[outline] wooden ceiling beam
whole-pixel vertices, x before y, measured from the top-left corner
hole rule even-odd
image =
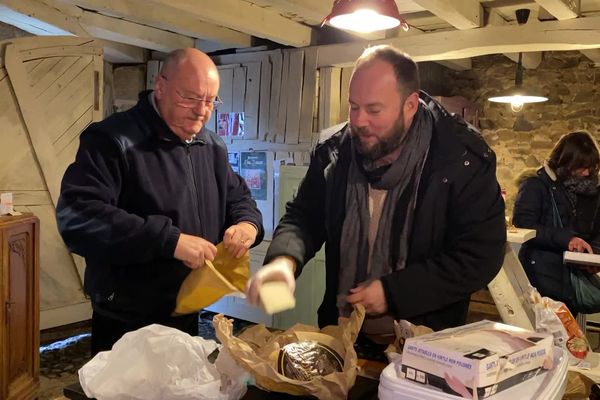
[[[62,11],[49,5],[45,2],[40,0],[0,0],[0,21],[10,24],[35,35],[45,36],[50,35],[67,35],[86,36],[86,32],[75,18],[69,15],[65,15]]]
[[[92,12],[84,11],[79,8],[48,0],[0,0],[0,20],[36,35],[71,35],[101,39],[105,50],[105,59],[110,62],[117,63],[127,63],[144,58],[139,48],[168,51],[181,47],[194,47],[194,39],[189,37],[134,23],[106,16]],[[126,45],[134,47],[127,49]]]
[[[471,58],[463,58],[465,59],[445,60],[440,60],[434,61],[437,63],[447,68],[457,71],[461,71],[470,70],[472,67],[472,63]],[[404,38],[408,36],[415,35],[422,35],[426,33],[416,28],[412,28],[407,32],[402,34]]]
[[[403,36],[371,42],[370,45],[385,44],[390,44],[402,49],[412,56],[416,61],[432,61],[458,59],[493,54],[516,52],[584,50],[600,48],[600,16],[596,16],[562,21],[546,21],[534,24],[527,24],[520,26],[490,26],[482,28],[462,31],[449,31],[429,33],[417,36]],[[365,43],[351,44],[338,44],[319,46],[318,67],[351,65],[362,52],[365,47]]]
[[[130,64],[145,63],[148,59],[148,52],[146,49],[139,47],[111,41],[99,39],[94,39],[104,47],[104,59],[109,62],[113,63]]]
[[[463,30],[477,28],[482,25],[483,17],[483,9],[478,0],[462,0],[450,2],[442,0],[415,0],[414,2],[448,23],[458,29]],[[447,60],[438,61],[439,64],[451,69],[461,71],[472,69],[472,62],[470,58]]]
[[[311,25],[319,25],[330,12],[332,7],[333,1],[317,0],[251,0],[251,2],[271,11],[284,15],[292,19],[297,19],[302,20]]]
[[[82,15],[78,19],[85,29],[91,36],[102,39],[123,43],[148,49],[169,52],[179,48],[194,47],[194,39],[190,37],[131,22],[121,19],[109,17],[98,13],[84,11]]]
[[[528,52],[526,53],[522,53],[522,64],[524,68],[529,69],[536,69],[541,62],[542,58],[542,52]],[[492,10],[489,16],[488,24],[494,26],[504,26],[509,25],[509,22],[504,19],[500,14]],[[505,56],[515,62],[518,62],[518,53],[510,52],[512,53],[504,53],[504,57]]]
[[[465,59],[443,60],[439,60],[435,62],[447,68],[457,71],[463,71],[472,69],[472,58],[463,58]]]
[[[594,62],[595,66],[596,67],[600,67],[600,49],[591,49],[589,50],[582,50],[581,53],[589,59]]]
[[[542,52],[522,52],[522,66],[527,69],[535,69],[541,64],[542,58]],[[510,59],[516,63],[518,62],[518,53],[503,53],[506,57]]]
[[[295,21],[304,22],[310,25],[320,26],[325,17],[331,12],[333,1],[315,0],[250,0],[255,4],[282,15]],[[344,31],[351,35],[364,39],[371,40],[385,39],[385,32],[360,33],[349,31]]]
[[[483,22],[483,8],[478,0],[455,0],[451,1],[445,0],[412,0],[417,4],[442,19],[446,21],[456,28],[460,30],[477,28],[481,27]]]
[[[237,31],[251,35],[271,40],[275,42],[296,47],[304,47],[310,45],[312,29],[305,25],[290,20],[275,12],[253,4],[237,0],[220,0],[201,5],[197,0],[147,0],[148,7],[152,7],[152,4],[168,5],[184,12],[195,18],[217,25],[226,26]]]
[[[50,0],[0,0],[0,20],[33,34],[40,36],[65,35],[73,35],[81,37],[93,37],[78,20],[84,13],[78,8],[51,2]],[[141,48],[107,40],[99,40],[98,43],[104,47],[104,59],[113,63],[141,63],[146,61],[146,51]]]
[[[559,20],[564,20],[573,19],[578,17],[577,12],[576,6],[576,2],[572,0],[534,0],[538,5],[542,7],[552,15]]]
[[[189,14],[166,4],[156,4],[149,7],[145,0],[59,0],[62,2],[73,5],[77,5],[86,9],[96,11],[104,15],[124,19],[131,22],[141,24],[191,37],[220,43],[222,48],[239,47],[248,47],[252,45],[252,39],[250,35],[224,27],[204,22]]]

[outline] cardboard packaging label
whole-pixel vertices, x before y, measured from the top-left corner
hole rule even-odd
[[[479,322],[407,339],[402,357],[402,371],[409,380],[438,387],[447,392],[467,398],[485,398],[512,386],[531,378],[553,367],[553,339],[551,334],[544,334],[490,321],[485,320]]]

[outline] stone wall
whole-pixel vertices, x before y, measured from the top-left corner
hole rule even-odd
[[[514,180],[524,169],[539,167],[548,156],[550,151],[560,136],[571,131],[583,129],[587,130],[600,140],[600,68],[594,68],[594,64],[578,52],[545,52],[540,66],[535,70],[524,70],[524,85],[535,87],[550,99],[546,103],[526,104],[519,114],[512,112],[509,105],[487,102],[489,96],[514,85],[516,64],[504,56],[497,55],[474,58],[472,70],[461,72],[447,70],[446,75],[452,89],[452,94],[463,96],[478,104],[481,108],[480,128],[486,140],[496,152],[498,161],[497,174],[499,182],[508,195],[507,207],[511,210],[517,190]]]

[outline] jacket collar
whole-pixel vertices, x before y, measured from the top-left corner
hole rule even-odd
[[[550,179],[551,181],[555,182],[557,181],[557,177],[556,174],[548,164],[547,161],[544,161],[543,165],[543,169],[546,173]]]
[[[139,93],[138,100],[138,106],[141,113],[142,113],[147,124],[153,134],[157,136],[160,140],[182,144],[194,145],[196,144],[203,145],[207,143],[205,139],[208,134],[208,130],[204,126],[192,140],[188,142],[181,140],[169,127],[159,114],[157,110],[150,100],[150,96],[153,91],[151,90],[147,90]]]
[[[492,150],[482,138],[478,130],[473,126],[464,121],[462,117],[450,114],[440,103],[425,92],[421,91],[420,98],[423,102],[420,106],[426,106],[433,115],[434,121],[434,128],[430,150],[430,156],[436,155],[432,159],[432,169],[437,170],[441,168],[445,168],[445,165],[464,159],[468,151],[473,153],[481,158],[490,162],[495,162],[495,156]]]
[[[493,152],[482,138],[478,130],[474,127],[466,122],[460,117],[451,115],[440,103],[423,91],[420,91],[420,100],[419,107],[425,107],[433,114],[434,124],[429,154],[429,158],[432,162],[431,168],[436,170],[445,168],[447,164],[462,160],[467,153],[468,149],[479,156],[491,162],[495,162],[495,156]],[[347,124],[333,136],[340,147],[349,146],[350,138],[349,127],[349,123],[345,123]]]

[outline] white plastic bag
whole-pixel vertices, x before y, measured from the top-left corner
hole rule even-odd
[[[79,379],[86,396],[100,400],[122,400],[203,399],[226,400],[239,399],[246,393],[246,376],[242,375],[222,377],[216,366],[208,361],[208,355],[221,346],[214,341],[191,336],[176,329],[154,324],[126,334],[114,345],[111,351],[99,353],[79,370]],[[222,382],[226,382],[221,391]]]

